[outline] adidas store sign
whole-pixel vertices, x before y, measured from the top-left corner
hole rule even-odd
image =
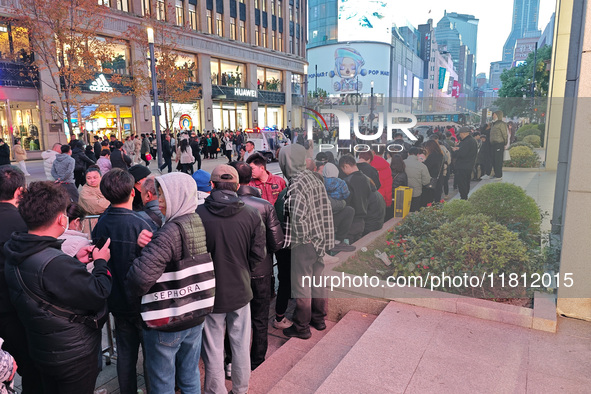
[[[89,88],[91,91],[100,92],[113,92],[113,88],[111,87],[103,74],[101,74],[97,79],[92,82]]]

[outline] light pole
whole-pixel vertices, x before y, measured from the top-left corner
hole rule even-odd
[[[157,79],[155,63],[154,46],[154,31],[152,27],[147,27],[147,33],[149,46],[150,56],[152,84],[153,96],[153,112],[155,120],[155,127],[157,143],[157,147],[158,167],[160,168],[162,165],[162,141],[159,120],[159,112],[157,84]]]
[[[374,82],[372,79],[371,83],[370,98],[370,116],[369,114],[370,122],[370,132],[373,131],[373,125],[374,111],[373,113],[374,105]]]
[[[307,107],[308,103],[308,66],[306,63],[304,66],[304,107]],[[306,129],[307,121],[307,114],[304,118],[304,123],[302,129]]]

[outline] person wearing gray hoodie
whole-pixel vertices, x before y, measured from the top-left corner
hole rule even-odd
[[[53,163],[51,171],[51,175],[56,181],[56,183],[60,183],[62,186],[68,193],[72,202],[78,202],[79,194],[77,187],[76,188],[74,178],[75,160],[71,156],[72,153],[70,145],[65,144],[61,146],[61,154],[57,154]]]
[[[135,259],[126,276],[126,290],[130,298],[142,297],[142,317],[144,324],[143,336],[146,356],[146,370],[151,393],[172,393],[175,389],[175,380],[183,393],[200,393],[199,361],[201,349],[203,322],[214,306],[215,283],[212,259],[207,251],[205,229],[199,216],[195,212],[197,205],[197,189],[191,175],[175,172],[156,178],[159,208],[164,216],[164,225],[155,233],[145,230],[140,233],[137,244],[143,248],[141,255]]]

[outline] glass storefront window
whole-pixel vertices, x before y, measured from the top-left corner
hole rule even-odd
[[[244,78],[244,72],[245,68],[244,64],[231,62],[217,59],[211,59],[210,68],[212,84],[216,85],[240,87],[246,86],[246,82]]]
[[[190,71],[189,81],[196,82],[198,73],[196,56],[192,55],[183,54],[179,54],[175,61],[176,68],[182,69],[186,68]]]
[[[292,74],[292,79],[291,84],[292,82],[291,91],[292,89],[292,94],[302,94],[302,88],[303,76],[298,74]]]
[[[117,107],[113,105],[100,105],[96,104],[72,109],[72,119],[73,129],[70,133],[67,126],[67,120],[64,119],[64,129],[68,138],[75,133],[86,132],[92,135],[98,135],[108,138],[111,134],[116,135],[118,139],[123,139],[131,134],[135,133],[133,125],[133,115],[131,107],[119,106],[119,119],[117,116]],[[118,128],[118,122],[122,124]]]
[[[259,67],[257,69],[257,88],[260,89],[272,91],[282,91],[282,80],[281,71]]]
[[[240,129],[244,130],[248,126],[247,108],[247,104],[235,103],[230,103],[214,102],[213,107],[213,126],[216,131],[220,130],[224,131],[228,129],[234,131]]]
[[[0,103],[0,134],[6,143],[11,144],[11,127],[12,129],[12,138],[20,138],[22,142],[22,146],[27,150],[39,150],[43,149],[40,134],[41,128],[40,115],[37,102],[26,102],[10,101],[10,113],[7,112],[8,107],[5,101]]]
[[[112,60],[109,62],[105,62],[102,64],[103,72],[111,74],[116,74],[127,75],[130,56],[129,55],[129,48],[127,44],[115,42],[110,44],[110,49],[112,52]],[[99,38],[100,41],[105,41],[103,38]]]
[[[267,106],[263,106],[259,105],[258,112],[258,127],[262,128],[264,127],[268,127],[281,129],[283,126],[283,107]]]
[[[7,22],[0,22],[0,58],[21,61],[30,61],[30,46],[28,30],[25,28],[15,26]]]

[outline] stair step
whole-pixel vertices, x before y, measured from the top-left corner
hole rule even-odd
[[[269,392],[278,394],[295,393],[302,394],[315,392],[355,344],[376,318],[376,316],[355,311],[351,311],[340,321],[312,348],[301,358]]]
[[[327,335],[337,323],[326,320],[327,329],[323,331],[318,331],[311,329],[312,336],[309,340],[304,340],[297,338],[291,338],[282,346],[278,349],[269,357],[256,369],[252,372],[249,384],[249,394],[259,394],[268,393],[289,371],[294,366],[326,335]]]

